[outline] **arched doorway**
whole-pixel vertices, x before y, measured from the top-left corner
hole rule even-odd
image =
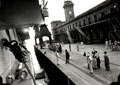
[[[48,48],[49,44],[50,46],[49,42],[50,44],[49,40],[50,41],[48,36],[44,36],[42,37],[43,43],[44,48]]]
[[[51,34],[48,29],[46,24],[44,24],[40,26],[39,39],[41,49],[42,49],[44,42],[43,41],[43,37],[46,36],[49,38],[49,43],[52,44]]]

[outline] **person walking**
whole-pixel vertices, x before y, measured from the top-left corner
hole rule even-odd
[[[118,44],[117,40],[114,41],[115,49],[116,51],[118,48]]]
[[[86,55],[86,52],[84,52],[85,56],[86,58],[87,56],[87,66],[89,70],[89,59],[90,53],[88,51]]]
[[[71,52],[71,44],[69,44],[69,49]]]
[[[82,50],[84,47],[84,43],[82,41],[81,44]]]
[[[79,51],[79,44],[77,42],[77,51]]]
[[[108,46],[108,40],[106,38],[105,43],[105,47],[107,50]]]
[[[100,65],[101,61],[100,60],[98,51],[96,51],[96,55],[97,63],[97,68],[100,68]]]
[[[106,71],[110,71],[110,64],[108,63],[110,63],[106,50],[104,53],[104,59]]]
[[[60,56],[58,52],[56,50],[56,55],[57,65],[59,65],[59,59],[58,59]]]
[[[93,61],[91,60],[93,60],[91,55],[90,54],[88,60],[89,58],[89,62],[90,74],[93,74],[93,63],[92,65]]]
[[[84,50],[83,56],[86,57],[87,56],[85,51]]]
[[[92,61],[93,69],[97,69],[97,60],[96,55],[92,55]]]
[[[66,49],[65,52],[66,60],[66,64],[69,63],[70,54],[69,53]]]
[[[59,46],[59,52],[62,53],[62,47],[60,43]]]
[[[95,70],[97,68],[97,64],[96,53],[95,49],[93,47],[92,56],[92,66]]]
[[[108,41],[110,49],[112,48],[112,46],[111,48],[112,44],[111,40]]]

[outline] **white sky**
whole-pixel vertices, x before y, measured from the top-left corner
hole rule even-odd
[[[49,31],[51,32],[51,23],[50,25],[51,21],[58,20],[65,21],[64,8],[63,9],[64,1],[66,0],[45,0],[45,2],[48,1],[47,8],[48,6],[49,17],[47,17],[45,21],[48,26]],[[74,10],[75,16],[77,16],[86,11],[95,6],[104,1],[106,0],[71,0],[74,4]]]

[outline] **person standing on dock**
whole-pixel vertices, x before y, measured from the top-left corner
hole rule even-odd
[[[89,59],[88,57],[89,61],[89,64],[90,74],[93,74],[93,60],[92,55],[89,55]]]
[[[71,44],[69,44],[69,49],[71,52]]]
[[[66,64],[69,63],[70,54],[69,53],[66,49],[65,51],[66,59]]]
[[[59,65],[59,59],[58,59],[60,56],[58,52],[57,51],[55,52],[56,54],[57,65]]]
[[[110,63],[106,50],[104,53],[104,59],[106,71],[110,71],[110,65],[109,67]]]

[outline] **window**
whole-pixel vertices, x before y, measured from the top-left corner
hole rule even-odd
[[[85,25],[84,24],[83,19],[81,22],[81,26]]]
[[[86,25],[85,18],[83,21],[83,25]]]
[[[99,13],[98,15],[98,19],[100,22],[101,18],[101,13]]]
[[[68,25],[68,30],[69,32],[70,28]]]
[[[70,30],[73,30],[71,28],[71,24],[70,26]]]
[[[112,14],[114,12],[114,8],[112,8],[110,10]]]
[[[105,18],[105,12],[102,12],[101,15],[101,19],[104,20]]]
[[[91,24],[91,19],[92,18],[88,17],[88,24]]]
[[[66,31],[64,27],[63,29],[65,31]]]
[[[94,21],[97,22],[97,15],[94,15]]]
[[[76,28],[77,26],[77,21],[76,23]]]
[[[79,21],[79,27],[81,27],[81,21]]]
[[[73,30],[74,28],[74,23],[73,25]]]
[[[58,26],[58,24],[55,25]]]

